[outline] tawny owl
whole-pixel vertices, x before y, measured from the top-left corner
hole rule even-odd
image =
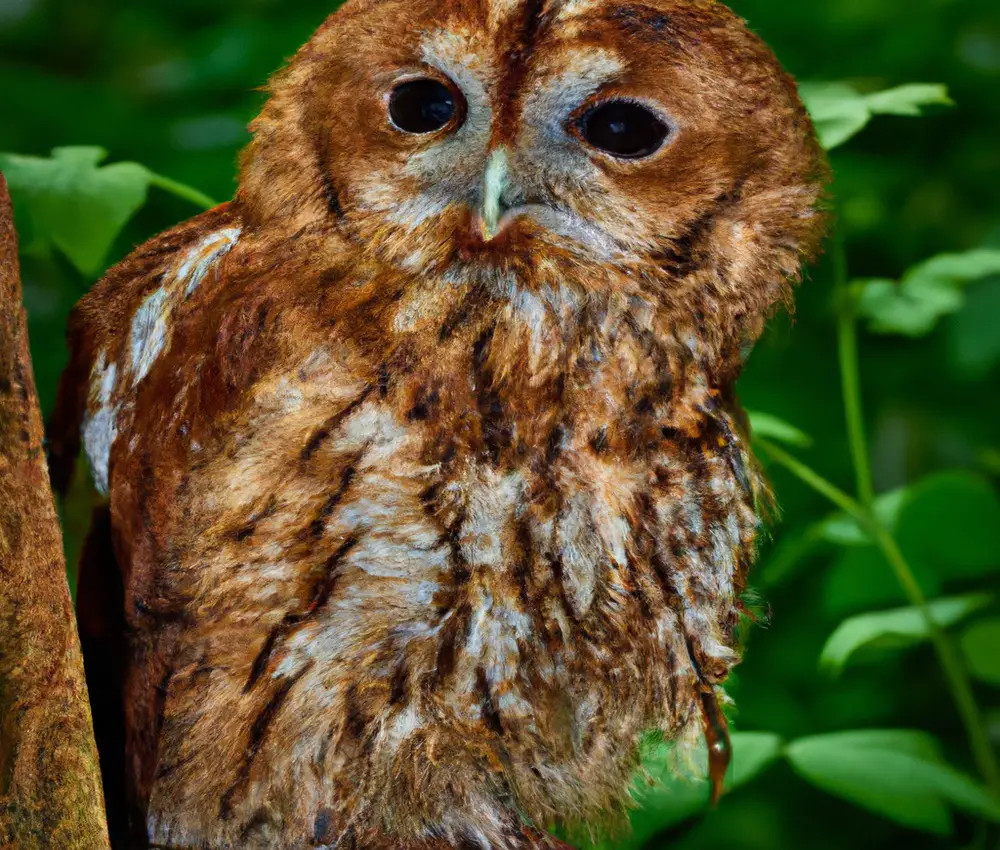
[[[640,735],[650,729],[683,741],[704,726],[724,763],[720,688],[739,655],[734,638],[765,489],[751,456],[733,388],[746,351],[820,239],[823,161],[792,80],[736,16],[713,0],[354,0],[330,18],[274,81],[243,162],[235,200],[153,239],[112,270],[77,306],[70,327],[71,355],[52,432],[56,479],[82,442],[107,507],[97,511],[80,576],[81,622],[111,811],[121,813],[120,845],[189,848],[522,848],[546,843],[539,829],[558,821],[607,817],[625,806]]]

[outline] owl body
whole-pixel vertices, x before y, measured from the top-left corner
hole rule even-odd
[[[737,19],[715,3],[660,1],[653,6],[493,1],[417,9],[390,1],[349,5],[332,17],[277,80],[246,155],[236,199],[149,242],[112,271],[77,307],[53,444],[56,461],[82,438],[98,487],[108,492],[108,552],[80,581],[115,589],[99,632],[120,659],[110,680],[121,691],[122,768],[133,844],[168,847],[528,847],[542,841],[524,825],[613,814],[625,805],[641,733],[690,738],[737,658],[734,635],[764,494],[732,391],[745,349],[817,240],[821,165],[794,88]],[[642,157],[614,157],[588,143],[618,131],[595,110],[608,101],[629,121],[634,103],[655,117],[643,132],[661,146]],[[386,35],[398,20],[410,21],[398,39]]]

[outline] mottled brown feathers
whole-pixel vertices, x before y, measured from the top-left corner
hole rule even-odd
[[[122,585],[124,745],[132,842],[137,846],[411,848],[540,846],[523,825],[615,817],[626,806],[638,739],[649,730],[688,742],[703,726],[722,736],[721,687],[738,656],[735,634],[765,491],[732,390],[745,351],[818,245],[824,165],[793,84],[737,17],[716,3],[504,0],[425,5],[382,0],[345,5],[276,78],[245,155],[236,199],[153,240],[116,267],[78,306],[71,325],[72,364],[63,385],[53,442],[57,456],[71,458],[81,433],[98,485],[109,493],[111,537]],[[654,104],[671,122],[667,146],[646,160],[623,161],[586,147],[572,122],[595,97]],[[395,82],[418,74],[450,79],[466,101],[461,126],[440,134],[405,135],[387,121],[385,99]],[[490,202],[509,212],[493,232],[485,223]]]

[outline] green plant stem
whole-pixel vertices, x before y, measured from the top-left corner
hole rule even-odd
[[[217,206],[217,202],[199,190],[154,172],[149,172],[149,184],[190,202],[205,209],[210,209]]]
[[[869,508],[874,502],[875,494],[864,424],[863,406],[861,393],[857,335],[856,308],[850,293],[846,252],[842,241],[839,237],[835,243],[833,254],[837,308],[838,347],[844,405],[848,436],[860,501]]]
[[[772,457],[782,462],[774,453],[786,454],[785,461],[792,460],[799,468],[796,474],[858,520],[884,554],[906,596],[922,615],[966,731],[978,769],[994,796],[1000,799],[1000,768],[963,662],[952,640],[933,618],[925,596],[911,568],[893,536],[874,511],[875,493],[865,428],[858,352],[856,303],[850,289],[847,255],[842,236],[837,233],[833,253],[837,310],[838,347],[845,417],[859,500],[855,500],[775,446],[770,447]]]
[[[870,507],[861,503],[782,449],[766,440],[760,438],[755,442],[776,462],[858,521],[886,557],[911,605],[921,613],[966,731],[977,766],[991,793],[1000,800],[1000,768],[964,665],[950,638],[934,619],[927,604],[927,600],[909,564],[892,535]]]

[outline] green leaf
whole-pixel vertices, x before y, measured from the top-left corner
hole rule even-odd
[[[53,149],[51,159],[0,153],[0,168],[7,177],[13,196],[23,200],[31,218],[36,235],[50,241],[85,275],[94,276],[100,271],[111,245],[121,229],[146,200],[149,172],[137,163],[120,163],[99,168],[107,152],[97,147],[65,147]]]
[[[957,471],[930,476],[910,488],[896,524],[896,537],[905,554],[916,566],[933,571],[945,579],[978,578],[992,573],[1000,567],[1000,498],[990,481],[971,472]]]
[[[871,118],[871,113],[863,97],[850,85],[843,83],[802,83],[799,87],[799,91],[815,125],[820,142],[829,151],[847,141],[863,129]]]
[[[940,84],[908,84],[867,95],[865,101],[870,112],[875,115],[892,115],[912,117],[919,117],[925,113],[924,107],[935,106],[954,106],[954,101],[949,97],[947,86]]]
[[[840,673],[855,653],[863,649],[905,648],[930,638],[926,622],[918,609],[911,607],[854,616],[841,623],[827,641],[821,653],[820,666],[835,675]],[[940,599],[930,602],[928,607],[933,620],[943,628],[949,627],[990,604],[992,598],[984,594],[976,594],[961,597]]]
[[[881,279],[856,281],[861,288],[858,313],[869,320],[870,331],[882,334],[896,334],[913,337],[923,336],[933,331],[941,317],[958,311],[964,303],[964,296],[960,291],[945,282],[937,281],[919,281],[908,284]]]
[[[787,444],[802,447],[806,447],[812,445],[812,439],[801,430],[777,417],[767,413],[756,411],[748,411],[752,434],[756,436],[763,437]]]
[[[980,249],[958,254],[945,254],[939,255],[912,268],[904,279],[939,279],[957,283],[966,283],[996,274],[1000,274],[1000,250],[988,249]]]
[[[984,380],[1000,362],[1000,333],[997,328],[996,316],[1000,316],[1000,275],[994,277],[968,289],[965,307],[947,324],[947,339],[949,358],[963,377],[973,380]]]
[[[657,745],[643,762],[642,768],[646,776],[636,781],[633,792],[638,808],[631,816],[631,835],[616,839],[612,846],[617,850],[638,849],[654,835],[708,808],[710,789],[706,779],[689,779],[678,776],[674,770],[671,745],[665,742]],[[764,732],[734,732],[731,737],[733,755],[731,768],[726,780],[726,790],[732,790],[751,781],[780,757],[783,745],[782,739],[776,734]],[[707,763],[707,753],[702,749],[699,762]]]
[[[921,116],[925,107],[953,105],[945,86],[934,84],[910,84],[866,95],[859,92],[851,84],[839,83],[802,83],[799,88],[800,94],[812,118],[821,144],[828,150],[843,144],[863,129],[875,115]]]
[[[726,785],[727,790],[733,790],[746,784],[765,770],[780,757],[784,743],[778,734],[766,732],[734,732],[731,737],[733,748],[733,759]]]
[[[62,147],[53,149],[51,159],[0,152],[0,170],[5,173],[13,198],[28,211],[30,229],[37,243],[57,247],[83,275],[93,277],[103,270],[109,250],[123,227],[146,201],[149,187],[153,185],[200,205],[211,206],[211,200],[196,190],[156,174],[136,162],[124,162],[101,166],[108,153],[100,147]]]
[[[974,624],[965,631],[960,640],[971,673],[984,682],[1000,686],[1000,619],[988,619]]]
[[[894,607],[907,606],[909,602],[883,552],[874,545],[842,547],[838,556],[825,572],[822,581],[822,603],[826,614],[839,619],[850,614]],[[935,598],[942,595],[942,581],[936,571],[927,567],[923,560],[910,563],[919,585],[927,598]]]
[[[965,303],[966,297],[963,287],[969,283],[1000,272],[1000,250],[976,250],[961,254],[940,255],[912,268],[899,282],[883,279],[862,280],[854,282],[852,289],[858,293],[858,311],[861,316],[869,320],[869,326],[872,332],[920,337],[934,330],[942,317],[959,311]]]
[[[941,835],[947,835],[952,828],[947,804],[1000,821],[1000,808],[987,792],[970,779],[944,763],[934,739],[924,733],[899,730],[842,732],[800,739],[787,746],[786,754],[795,771],[816,786],[906,826]]]

